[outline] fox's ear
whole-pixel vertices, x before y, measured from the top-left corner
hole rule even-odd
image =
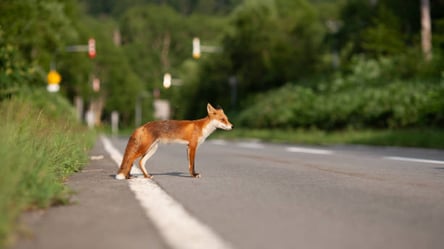
[[[215,108],[209,103],[207,105],[207,111],[208,113],[212,113],[215,112]]]
[[[216,106],[218,107],[214,108],[220,112],[224,113],[224,112],[221,106],[219,105]]]

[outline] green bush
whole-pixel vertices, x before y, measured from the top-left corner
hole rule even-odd
[[[256,96],[253,104],[240,113],[237,120],[240,125],[255,128],[314,128],[330,130],[349,128],[398,128],[417,127],[438,126],[444,124],[444,83],[439,84],[417,81],[395,81],[389,84],[379,84],[366,86],[357,84],[352,87],[349,82],[338,88],[333,89],[319,90],[307,87],[289,84],[277,90]]]
[[[43,208],[53,205],[67,202],[69,193],[63,182],[68,175],[79,170],[87,161],[87,152],[92,144],[94,135],[77,123],[73,112],[66,100],[59,96],[40,91],[26,94],[22,94],[11,99],[0,102],[0,115],[3,119],[0,123],[0,158],[2,158],[2,165],[0,171],[0,247],[6,243],[18,216],[24,209]]]

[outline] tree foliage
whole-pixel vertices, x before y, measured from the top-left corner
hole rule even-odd
[[[390,58],[373,59],[369,60],[362,57],[356,57],[352,59],[354,64],[352,72],[346,75],[336,75],[331,82],[319,81],[317,85],[303,85],[287,84],[281,88],[257,95],[253,100],[251,105],[246,107],[239,116],[237,122],[242,126],[258,128],[279,128],[286,129],[298,127],[313,129],[334,130],[348,128],[356,129],[367,128],[401,128],[439,126],[444,125],[444,85],[442,80],[437,82],[420,80],[399,80],[393,74],[396,67]]]
[[[80,94],[87,103],[96,99],[105,99],[105,119],[113,109],[120,111],[124,125],[132,124],[135,102],[143,97],[144,121],[152,109],[150,96],[152,91],[160,90],[160,98],[169,99],[173,106],[175,118],[194,118],[205,114],[205,102],[220,104],[237,114],[257,103],[271,97],[261,93],[272,90],[278,95],[280,86],[289,91],[300,89],[333,89],[341,79],[367,82],[370,93],[372,72],[378,71],[377,81],[383,82],[380,89],[389,89],[392,83],[399,87],[399,82],[430,82],[429,86],[442,81],[444,14],[442,1],[432,1],[433,56],[431,61],[422,61],[420,45],[420,3],[416,0],[401,1],[397,0],[377,1],[343,0],[332,1],[324,0],[142,0],[97,1],[76,0],[27,0],[19,1],[5,0],[0,2],[0,98],[5,98],[25,87],[44,87],[46,74],[52,65],[62,74],[62,93],[71,99]],[[65,47],[73,45],[85,45],[90,37],[96,38],[97,57],[89,60],[86,53],[67,53]],[[213,54],[203,50],[199,61],[191,58],[191,49],[193,37],[200,37],[202,47],[212,47]],[[165,90],[162,86],[162,76],[168,71],[180,85]],[[94,77],[100,78],[102,85],[99,93],[92,91],[91,82]],[[289,121],[288,126],[299,126],[297,122]],[[290,96],[288,101],[298,102]],[[361,93],[367,92],[364,84]],[[347,91],[340,94],[353,94]]]
[[[316,54],[322,51],[320,44],[323,30],[318,21],[316,12],[305,0],[291,1],[282,0],[274,2],[260,1],[248,1],[238,8],[233,14],[231,23],[232,29],[224,38],[223,45],[226,55],[232,63],[232,72],[239,77],[241,92],[254,92],[266,90],[283,84],[288,81],[302,78],[315,72],[318,58]]]
[[[243,0],[98,0],[94,1],[82,0],[88,7],[88,12],[95,16],[106,15],[110,15],[115,17],[119,17],[125,13],[129,9],[135,6],[154,5],[161,5],[168,6],[183,15],[188,15],[197,13],[210,15],[213,14],[227,14],[238,4]]]
[[[16,91],[18,87],[26,85],[38,85],[43,83],[43,79],[44,73],[49,66],[52,59],[59,49],[63,48],[68,40],[76,38],[77,32],[73,29],[73,25],[70,18],[72,15],[72,7],[69,2],[64,4],[54,0],[40,1],[17,1],[5,0],[0,3],[0,55],[1,59],[0,84],[0,90],[2,95]]]

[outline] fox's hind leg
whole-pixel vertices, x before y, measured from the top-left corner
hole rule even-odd
[[[158,146],[158,142],[157,141],[153,143],[143,156],[141,160],[139,162],[139,166],[145,178],[152,178],[152,174],[151,176],[147,171],[145,167],[145,165],[149,158],[151,158],[157,150]]]
[[[144,143],[141,140],[141,136],[137,133],[137,129],[136,132],[129,138],[121,164],[118,172],[115,177],[115,178],[119,180],[124,179],[129,179],[130,177],[130,172],[134,162],[137,158],[141,157],[146,150],[146,148],[143,148]]]
[[[128,179],[130,178],[130,172],[133,164],[135,160],[139,157],[140,157],[140,154],[134,154],[130,155],[125,155],[122,161],[122,163],[116,176],[114,177],[119,180]]]

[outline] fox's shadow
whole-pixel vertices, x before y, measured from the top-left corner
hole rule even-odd
[[[149,173],[154,176],[158,175],[163,176],[161,175],[171,176],[182,177],[191,178],[191,176],[186,172],[180,172],[177,171],[173,172],[157,173]]]
[[[153,176],[173,176],[178,177],[191,178],[191,176],[186,172],[182,172],[174,171],[176,172],[172,172],[156,173],[149,173]],[[143,174],[131,174],[131,178],[142,178],[143,176]],[[115,178],[115,174],[113,174],[108,176],[112,177],[110,178]]]

